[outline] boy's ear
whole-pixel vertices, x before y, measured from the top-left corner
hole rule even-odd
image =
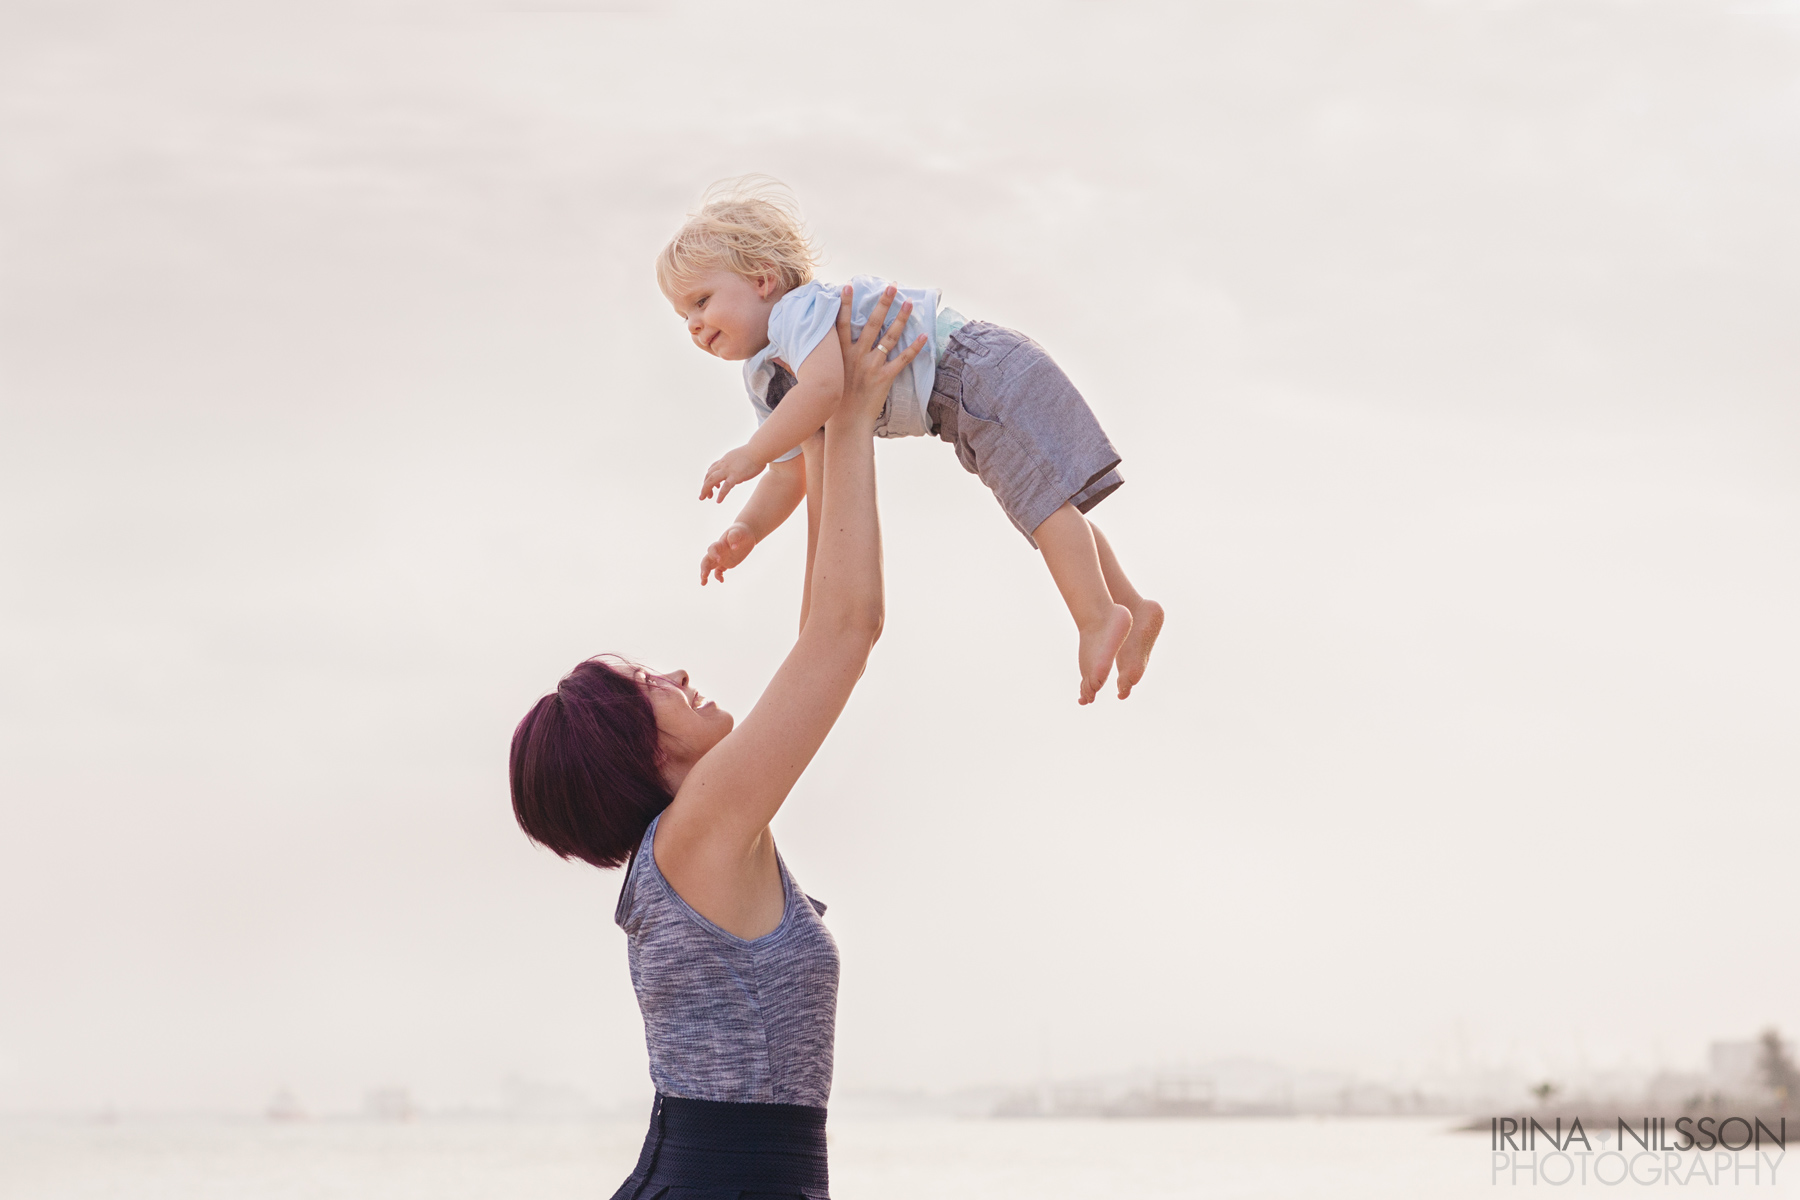
[[[757,293],[761,299],[766,299],[778,285],[778,279],[771,275],[764,274],[756,276],[755,285]]]

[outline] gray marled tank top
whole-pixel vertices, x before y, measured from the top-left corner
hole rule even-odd
[[[826,1106],[831,1086],[839,961],[836,943],[820,918],[825,906],[806,897],[776,854],[786,904],[781,922],[774,931],[750,941],[720,929],[687,905],[658,869],[653,850],[658,818],[647,829],[622,886],[615,918],[628,937],[630,971],[645,1025],[651,1078],[662,1095],[703,1100]]]

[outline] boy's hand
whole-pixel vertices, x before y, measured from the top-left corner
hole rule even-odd
[[[704,587],[712,576],[722,582],[725,570],[741,564],[755,546],[756,540],[747,526],[740,522],[728,526],[719,539],[709,546],[702,560],[701,582]]]
[[[765,469],[766,463],[758,461],[745,447],[739,447],[728,452],[710,467],[706,475],[700,495],[701,500],[713,498],[714,489],[719,489],[715,501],[722,503],[733,487],[756,477]]]

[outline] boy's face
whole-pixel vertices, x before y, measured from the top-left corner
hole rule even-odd
[[[751,357],[768,345],[768,315],[776,300],[776,281],[768,275],[751,281],[721,267],[709,271],[682,285],[682,289],[672,299],[676,313],[685,320],[689,334],[699,348],[723,360],[743,360]]]

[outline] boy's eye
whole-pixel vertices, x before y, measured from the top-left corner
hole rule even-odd
[[[702,296],[697,303],[697,308],[704,308],[710,296]]]

